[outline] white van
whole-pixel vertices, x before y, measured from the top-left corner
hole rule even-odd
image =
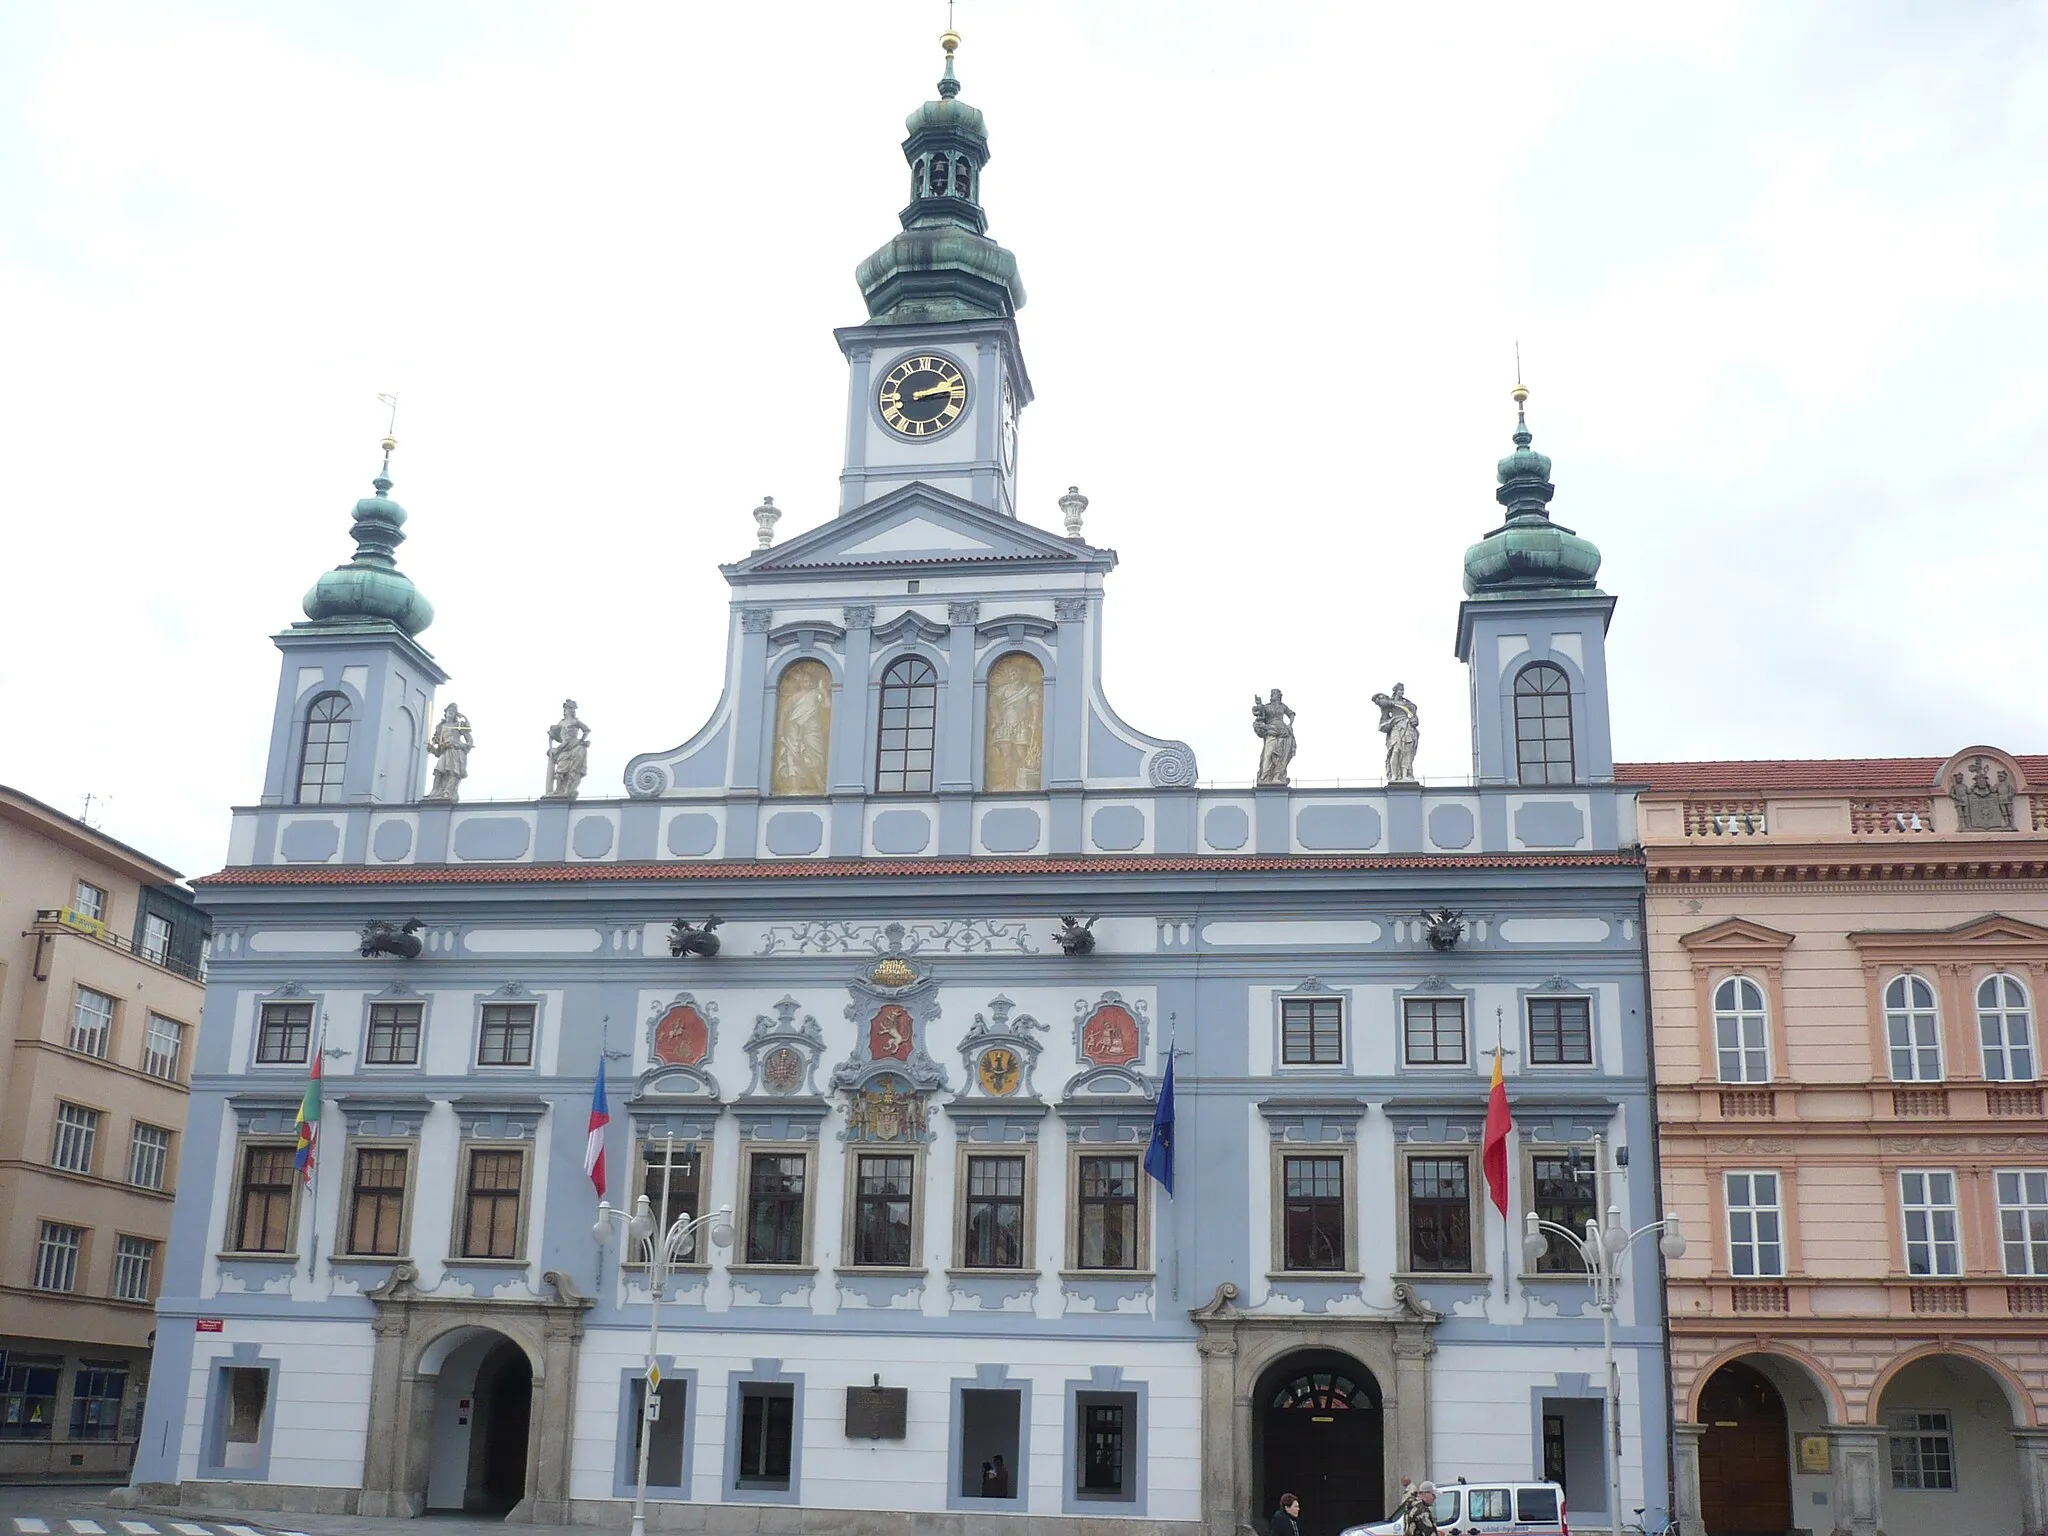
[[[1439,1482],[1432,1512],[1441,1536],[1569,1536],[1563,1490],[1555,1482]],[[1401,1536],[1403,1521],[1393,1517],[1385,1521],[1350,1527],[1341,1536]]]

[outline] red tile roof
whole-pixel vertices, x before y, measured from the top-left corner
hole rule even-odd
[[[835,860],[745,860],[708,862],[354,866],[256,866],[225,869],[192,882],[199,886],[298,886],[360,884],[403,885],[619,882],[646,880],[710,880],[891,877],[1036,876],[1131,874],[1205,874],[1281,870],[1301,872],[1547,868],[1633,868],[1642,866],[1641,855],[1630,852],[1411,856],[1129,856]]]
[[[1615,773],[1618,783],[1643,785],[1655,793],[1751,793],[1813,791],[1933,792],[1946,758],[1915,758],[1752,760],[1616,764]],[[2030,785],[2048,783],[2048,756],[2020,756],[2015,759]]]

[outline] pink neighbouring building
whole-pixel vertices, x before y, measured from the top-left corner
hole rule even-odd
[[[2048,1124],[2044,1119],[2039,1011],[2048,988],[2048,761],[1981,746],[1941,759],[1620,764],[1618,781],[1640,785],[1662,1192],[1693,1241],[1668,1274],[1677,1510],[1688,1536],[2041,1532],[2048,1528]]]

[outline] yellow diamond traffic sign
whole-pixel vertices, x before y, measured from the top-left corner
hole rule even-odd
[[[653,1390],[658,1390],[662,1377],[660,1368],[657,1362],[649,1365],[646,1375],[649,1388]]]

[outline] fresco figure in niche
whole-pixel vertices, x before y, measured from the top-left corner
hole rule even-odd
[[[460,785],[467,773],[467,758],[474,745],[470,723],[455,704],[449,703],[430,737],[427,750],[435,759],[433,781],[426,800],[453,802],[458,798]]]
[[[805,658],[785,667],[778,681],[770,793],[779,796],[820,796],[828,790],[828,746],[831,711],[831,673],[822,662]]]
[[[1995,785],[1990,777],[1990,763],[1980,756],[1970,763],[1970,778],[1966,781],[1964,773],[1959,769],[1952,777],[1950,796],[1956,808],[1959,830],[2014,830],[2014,792],[2009,771],[1999,769]]]
[[[1295,711],[1283,703],[1281,689],[1272,689],[1269,700],[1262,701],[1255,695],[1252,707],[1254,732],[1262,742],[1256,781],[1257,786],[1285,786],[1289,782],[1288,771],[1296,751],[1294,725]]]
[[[575,700],[564,700],[562,719],[548,729],[548,798],[574,798],[587,771],[590,728],[577,717]]]
[[[1002,656],[988,672],[984,753],[985,789],[989,792],[1032,792],[1042,788],[1044,688],[1042,666],[1032,655],[1019,652]]]
[[[1387,737],[1385,779],[1390,784],[1415,783],[1414,761],[1419,740],[1419,712],[1414,702],[1406,698],[1403,684],[1397,683],[1390,694],[1374,694],[1371,699],[1381,710],[1379,729]]]

